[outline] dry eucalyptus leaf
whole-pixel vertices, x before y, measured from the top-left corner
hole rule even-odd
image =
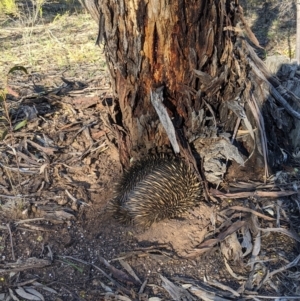
[[[177,301],[188,300],[186,301],[192,300],[196,300],[189,292],[182,287],[180,287],[176,285],[165,277],[161,275],[160,276],[160,277],[162,281],[162,286],[170,295],[173,300]]]
[[[211,280],[213,281],[206,281],[206,283],[210,285],[218,288],[224,291],[228,291],[234,295],[236,297],[240,297],[240,294],[235,290],[230,287],[219,282],[215,280]]]
[[[102,287],[105,291],[106,292],[113,292],[113,290],[108,286],[104,284],[104,283],[100,281],[101,288]]]
[[[56,293],[59,293],[55,290],[51,288],[40,283],[35,281],[34,283],[33,281],[33,285],[42,289],[50,293],[58,294]]]
[[[7,300],[7,295],[3,293],[0,293],[0,301],[3,301]]]
[[[100,261],[107,267],[115,278],[124,283],[129,284],[139,284],[139,283],[135,278],[116,268],[112,265],[105,259],[103,257],[99,257]]]
[[[129,301],[133,301],[133,300],[126,296],[119,295],[112,293],[106,293],[105,296],[104,300],[114,300]]]
[[[138,277],[129,264],[122,259],[119,259],[119,261],[122,266],[135,280],[141,284],[143,283],[141,281]]]
[[[11,298],[15,301],[20,301],[18,297],[14,294],[13,290],[9,288],[9,294]],[[11,300],[10,298],[9,300]]]
[[[26,291],[27,292],[39,298],[41,298],[39,299],[43,301],[45,300],[42,294],[40,293],[36,290],[31,287],[26,287],[24,288]]]
[[[35,295],[31,294],[27,292],[21,287],[20,287],[16,289],[15,288],[15,292],[20,296],[25,299],[35,301],[39,301],[44,300]]]
[[[194,286],[190,289],[192,293],[202,300],[207,301],[228,301],[233,299],[229,299],[219,296],[218,297],[215,293],[209,292],[208,292],[199,288],[199,287]]]

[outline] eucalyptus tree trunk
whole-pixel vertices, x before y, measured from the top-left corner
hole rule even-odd
[[[282,163],[282,154],[278,146],[288,142],[293,118],[300,116],[285,100],[293,101],[293,96],[283,89],[277,79],[270,75],[247,41],[251,41],[259,47],[257,40],[245,23],[242,9],[237,0],[117,0],[83,0],[86,6],[99,25],[98,41],[103,43],[114,91],[118,100],[115,115],[111,116],[118,136],[118,144],[121,161],[126,167],[131,156],[139,156],[152,148],[171,144],[169,135],[162,124],[159,115],[151,102],[151,95],[162,93],[163,105],[174,126],[177,141],[181,151],[189,149],[190,143],[200,139],[200,146],[208,152],[217,152],[214,139],[225,139],[239,146],[246,157],[252,154],[267,160],[271,166]],[[265,161],[257,159],[253,164]]]

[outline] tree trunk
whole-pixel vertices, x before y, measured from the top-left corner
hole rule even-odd
[[[255,153],[255,158],[267,158],[270,166],[282,163],[283,157],[280,147],[287,146],[289,142],[288,134],[293,125],[293,117],[300,117],[285,100],[295,101],[295,97],[283,89],[277,79],[271,76],[244,37],[244,32],[250,41],[258,46],[258,42],[245,22],[242,9],[237,0],[179,0],[175,1],[161,0],[84,0],[89,11],[100,25],[98,41],[104,42],[105,53],[112,80],[114,91],[118,99],[117,112],[114,118],[115,128],[118,134],[118,144],[121,161],[126,167],[131,156],[140,156],[150,149],[170,144],[170,136],[162,124],[159,116],[151,102],[151,95],[159,95],[159,87],[163,92],[163,103],[175,129],[176,137],[181,151],[187,150],[190,144],[200,137],[202,148],[209,152],[210,148],[204,148],[206,138],[209,146],[215,147],[214,139],[225,139],[234,143],[245,156]],[[265,160],[253,160],[252,165]]]

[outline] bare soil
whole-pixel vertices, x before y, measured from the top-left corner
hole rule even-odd
[[[0,300],[12,300],[18,296],[19,300],[153,300],[215,300],[216,296],[229,300],[263,299],[286,295],[300,298],[299,258],[300,204],[298,194],[287,196],[287,192],[298,186],[300,176],[297,163],[276,174],[266,184],[258,181],[263,177],[255,172],[247,175],[236,166],[228,177],[228,181],[218,188],[224,192],[238,193],[251,192],[274,192],[278,196],[272,198],[260,197],[254,194],[250,197],[217,199],[213,202],[204,202],[189,212],[181,219],[167,220],[154,224],[148,229],[142,229],[117,223],[106,211],[106,204],[112,198],[114,184],[122,173],[113,129],[106,119],[107,112],[113,110],[114,104],[109,79],[101,49],[91,50],[97,35],[97,25],[79,7],[67,16],[62,15],[67,10],[62,3],[52,3],[47,6],[44,23],[30,29],[30,35],[40,42],[47,32],[55,37],[57,45],[51,44],[53,54],[32,51],[41,45],[44,50],[48,43],[34,45],[31,41],[25,44],[26,30],[14,22],[6,21],[0,30],[2,48],[6,62],[2,57],[2,74],[6,74],[15,63],[26,67],[29,75],[16,70],[0,83],[8,89],[5,103],[1,104],[0,116],[5,117],[7,106],[10,120],[1,122],[0,135],[7,135],[0,143]],[[279,10],[274,20],[285,21],[286,14],[279,1],[271,1],[267,9],[261,4],[247,7],[247,15],[256,33],[258,21],[254,17],[273,10]],[[289,41],[266,38],[270,31],[262,25],[265,30],[257,30],[258,37],[269,52],[284,52],[289,46]],[[62,24],[54,22],[57,11],[63,16]],[[294,23],[286,25],[293,41]],[[83,54],[70,55],[88,43],[88,49],[83,48]],[[34,293],[31,289],[39,292],[43,297],[33,298]],[[75,42],[71,47],[67,36]],[[12,131],[17,124],[21,128]],[[34,258],[34,262],[28,262],[28,258]],[[30,52],[25,52],[25,47],[30,48]],[[77,23],[78,18],[85,22]],[[26,125],[20,126],[25,119]],[[133,269],[136,279],[129,267]],[[31,63],[25,60],[30,57]]]

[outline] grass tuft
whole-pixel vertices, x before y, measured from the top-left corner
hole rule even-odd
[[[15,17],[19,16],[19,10],[15,0],[0,0],[0,15],[13,15],[11,16]]]
[[[95,21],[86,13],[72,13],[68,10],[66,11],[57,13],[50,22],[42,24],[34,24],[27,22],[14,23],[14,26],[7,26],[0,28],[0,33],[2,40],[0,44],[0,74],[7,74],[9,70],[12,66],[19,65],[26,67],[29,73],[34,72],[48,72],[49,70],[58,69],[73,68],[77,69],[81,64],[98,64],[100,68],[105,66],[105,62],[103,53],[95,43],[98,29]],[[0,87],[4,85],[3,79],[0,78]],[[43,19],[45,21],[45,10]]]

